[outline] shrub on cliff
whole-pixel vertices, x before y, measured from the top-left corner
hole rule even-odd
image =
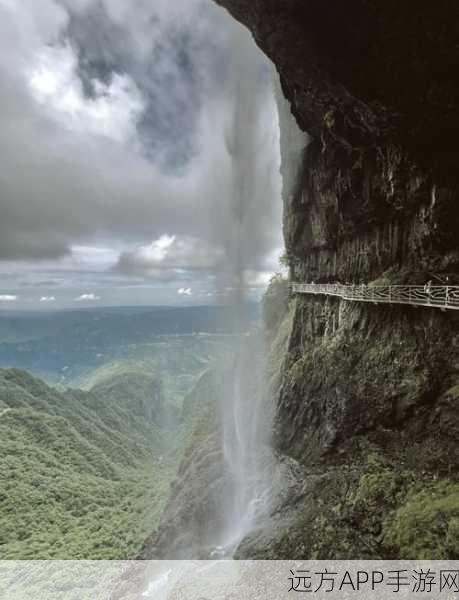
[[[276,274],[271,280],[267,290],[263,298],[263,320],[265,328],[269,333],[276,329],[276,328],[283,318],[287,310],[290,293],[289,283],[287,279],[280,274]]]

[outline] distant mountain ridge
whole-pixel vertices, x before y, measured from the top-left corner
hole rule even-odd
[[[59,312],[24,316],[0,314],[0,366],[19,368],[34,372],[41,377],[71,368],[75,375],[102,362],[106,362],[108,354],[118,357],[128,353],[132,354],[136,346],[160,342],[161,335],[169,338],[202,334],[225,335],[247,329],[259,316],[259,305],[247,304],[246,320],[237,325],[231,308],[226,306],[211,306],[176,308],[161,307],[149,310],[119,309],[98,309],[74,312]]]
[[[132,331],[132,335],[163,334],[226,331],[231,328],[231,307],[223,305],[207,305],[203,306],[175,307],[98,307],[76,310],[44,311],[0,311],[0,343],[4,343],[30,340],[53,335],[66,329],[85,328],[97,322],[99,326],[111,326],[114,321],[124,330]],[[246,313],[249,322],[260,317],[260,306],[255,303],[248,303]],[[142,330],[136,329],[136,325],[149,326]]]

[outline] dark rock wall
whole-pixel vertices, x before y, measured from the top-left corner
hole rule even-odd
[[[257,43],[275,64],[282,79],[285,94],[292,103],[292,107],[301,127],[318,140],[328,129],[328,135],[347,148],[381,147],[382,142],[391,142],[409,149],[420,163],[435,171],[437,179],[457,182],[456,164],[459,123],[456,112],[459,98],[459,90],[456,84],[456,72],[459,65],[459,50],[456,43],[459,32],[457,3],[451,0],[428,1],[364,0],[216,0],[251,30]]]
[[[401,151],[382,147],[377,150],[344,152],[342,148],[321,146],[321,142],[311,142],[305,154],[302,177],[296,193],[285,206],[284,219],[285,241],[294,279],[312,281],[369,282],[385,276],[393,283],[422,283],[436,275],[443,279],[456,273],[459,264],[457,248],[457,202],[455,191],[445,188],[439,190]]]
[[[459,86],[456,73],[459,62],[459,6],[452,1],[418,2],[355,0],[216,0],[253,31],[254,38],[279,71],[282,89],[300,128],[312,138],[305,150],[295,190],[284,198],[284,232],[288,260],[293,280],[422,284],[429,280],[459,282],[459,211],[458,207],[459,153],[457,138],[459,131]],[[372,358],[371,370],[387,374],[391,365],[372,350],[366,338],[373,336],[373,343],[392,345],[393,336],[412,343],[412,348],[401,361],[409,371],[424,372],[432,364],[443,363],[435,372],[438,384],[428,383],[438,396],[455,381],[457,365],[453,359],[457,330],[457,314],[437,314],[408,307],[338,306],[332,312],[332,303],[303,297],[298,305],[294,338],[309,337],[309,343],[302,351],[320,353],[323,330],[334,327],[334,311],[349,315],[332,345],[331,354],[314,363],[318,372],[309,374],[310,379],[322,378],[319,396],[307,384],[290,390],[286,381],[278,414],[287,439],[297,424],[296,437],[307,438],[304,431],[324,427],[338,428],[337,436],[346,434],[327,418],[329,404],[346,402],[333,387],[331,372],[348,378],[354,360],[352,344]],[[348,393],[353,396],[354,410],[368,399],[364,382]],[[403,396],[403,368],[389,379]],[[374,392],[386,409],[386,391],[373,381]],[[289,355],[290,364],[302,357],[295,345]],[[307,404],[317,406],[313,425]],[[420,363],[417,357],[424,347],[427,356]],[[350,348],[343,363],[343,344]],[[418,331],[427,332],[421,341]],[[413,364],[407,365],[411,351]],[[419,389],[421,399],[427,392]]]
[[[459,467],[459,420],[457,416],[457,401],[446,394],[457,382],[458,317],[454,321],[448,313],[425,308],[401,309],[393,306],[381,305],[369,308],[362,304],[329,299],[300,297],[296,302],[295,315],[278,407],[277,444],[281,451],[308,464],[339,461],[341,456],[353,459],[362,439],[395,456],[406,448],[418,446],[419,467],[446,474]],[[456,335],[451,332],[454,324]]]
[[[296,185],[284,194],[284,235],[292,279],[312,282],[423,284],[429,280],[459,284],[459,144],[459,5],[455,1],[345,0],[215,0],[251,30],[258,45],[271,58],[279,73],[282,91],[301,130],[311,138],[302,156]],[[275,435],[278,450],[304,464],[304,483],[273,516],[272,529],[256,533],[241,546],[240,557],[272,558],[449,557],[458,552],[457,544],[430,543],[429,539],[449,539],[459,508],[458,488],[452,482],[458,473],[459,315],[454,311],[398,306],[379,306],[304,296],[294,299],[294,317],[279,395]],[[405,499],[425,494],[452,508],[441,529],[434,507],[424,535],[409,524],[418,522],[416,503]],[[289,152],[283,147],[283,173],[288,172]],[[392,532],[402,527],[401,538]]]
[[[358,0],[307,0],[216,0],[251,29],[260,48],[273,60],[279,73],[283,91],[301,128],[312,136],[313,140],[305,154],[303,174],[296,193],[285,206],[285,233],[287,249],[294,276],[303,279],[326,281],[336,279],[376,279],[388,269],[404,270],[404,280],[421,280],[432,272],[441,275],[457,272],[459,261],[457,246],[459,223],[457,206],[458,182],[459,87],[456,74],[459,63],[459,9],[456,3],[444,0],[437,3]]]

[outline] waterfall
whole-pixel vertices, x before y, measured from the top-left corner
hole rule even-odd
[[[257,47],[248,31],[234,22],[232,33],[232,52],[221,76],[222,86],[219,97],[201,116],[206,136],[212,136],[214,152],[208,166],[208,185],[213,201],[210,212],[202,214],[203,222],[209,226],[209,236],[217,251],[215,257],[215,293],[221,304],[234,310],[221,311],[230,318],[236,335],[227,337],[221,351],[229,350],[223,359],[217,354],[210,368],[213,373],[210,396],[215,401],[203,426],[204,437],[191,446],[186,465],[179,474],[178,497],[172,497],[164,521],[166,526],[160,529],[151,551],[163,557],[188,558],[204,557],[231,558],[242,540],[269,514],[273,499],[272,490],[277,471],[271,445],[273,402],[266,380],[264,365],[264,342],[261,328],[244,334],[254,309],[248,303],[263,292],[258,275],[276,270],[278,264],[269,256],[277,246],[279,256],[282,252],[281,225],[281,194],[279,117],[273,82],[273,67]],[[229,323],[222,330],[230,330]]]
[[[229,167],[226,182],[228,192],[218,214],[222,221],[216,221],[224,242],[225,258],[225,279],[219,278],[220,291],[225,301],[232,306],[237,330],[247,320],[245,314],[251,286],[250,273],[260,268],[269,243],[266,228],[268,222],[272,225],[274,211],[278,211],[278,227],[280,223],[281,200],[279,128],[271,66],[258,49],[247,31],[237,25],[235,29],[231,70],[228,82],[229,113],[224,135]],[[224,467],[229,482],[227,495],[222,503],[224,529],[219,532],[215,555],[230,556],[243,538],[269,510],[271,494],[271,472],[274,462],[270,444],[272,421],[272,403],[269,392],[263,381],[263,334],[259,331],[240,337],[235,349],[234,361],[220,393],[222,444]]]
[[[220,548],[216,551],[226,556],[231,555],[239,543],[256,525],[259,520],[269,512],[271,498],[272,470],[274,466],[274,459],[270,443],[270,438],[272,419],[272,403],[267,389],[263,382],[263,344],[260,334],[253,334],[245,339],[245,346],[240,348],[235,358],[231,376],[222,393],[222,433],[223,455],[230,482],[228,498],[225,499],[225,526],[222,532]]]

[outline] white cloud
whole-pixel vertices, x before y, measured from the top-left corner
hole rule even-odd
[[[13,302],[17,300],[19,298],[15,295],[0,295],[0,302]]]
[[[0,0],[0,139],[1,170],[0,175],[0,277],[9,293],[18,293],[22,303],[57,294],[56,304],[73,304],[81,290],[93,290],[95,294],[83,294],[77,302],[105,301],[136,302],[140,296],[119,291],[132,284],[141,285],[146,280],[156,286],[153,301],[178,301],[177,289],[192,290],[193,299],[227,268],[230,275],[221,277],[223,286],[232,279],[235,264],[254,271],[270,271],[263,258],[280,242],[280,191],[271,185],[278,172],[278,122],[268,83],[259,74],[267,71],[249,34],[244,33],[251,48],[238,61],[249,68],[242,81],[246,95],[253,103],[237,102],[238,82],[230,67],[235,44],[230,39],[238,25],[211,2],[196,0],[142,0],[134,11],[122,0],[7,0]],[[240,192],[239,181],[249,182],[242,202],[233,202]],[[145,101],[147,105],[139,123],[135,123]],[[189,140],[182,155],[180,140]],[[242,148],[237,161],[230,153]],[[99,7],[105,4],[110,20]],[[75,36],[76,26],[83,35]]]
[[[184,296],[191,296],[192,294],[192,289],[190,288],[181,288],[178,290],[178,294]]]
[[[187,235],[181,236],[176,235],[172,236],[166,234],[161,236],[150,244],[145,246],[140,246],[130,251],[122,253],[116,269],[126,274],[163,278],[179,277],[188,271],[205,270],[210,270],[216,267],[224,258],[223,249],[212,245],[204,239]]]
[[[165,234],[147,246],[140,247],[132,253],[140,263],[145,265],[162,263],[167,256],[171,248],[174,244],[176,240],[176,237]]]
[[[76,302],[81,302],[88,301],[92,302],[93,301],[99,301],[101,298],[98,296],[92,293],[88,294],[84,294],[76,298],[75,299]]]
[[[40,302],[45,303],[55,302],[56,300],[57,299],[53,296],[44,296],[40,298]]]
[[[29,76],[29,84],[35,99],[47,109],[49,116],[66,128],[74,131],[106,136],[118,142],[126,141],[135,135],[135,121],[142,112],[144,105],[140,91],[129,76],[115,74],[108,86],[96,80],[95,85],[96,98],[89,98],[84,95],[81,82],[77,75],[77,61],[73,49],[68,45],[63,46],[46,46],[39,54]]]

